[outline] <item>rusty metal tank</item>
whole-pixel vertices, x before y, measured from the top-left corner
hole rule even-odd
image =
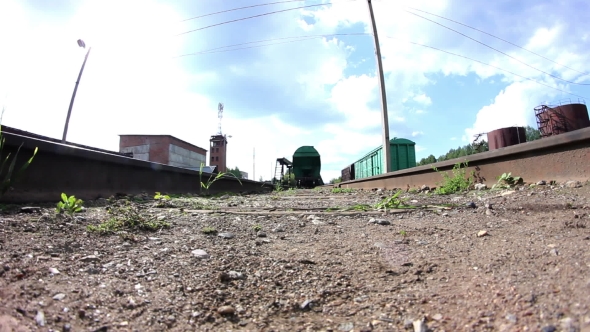
[[[537,124],[542,137],[547,137],[583,128],[590,127],[590,120],[586,104],[575,103],[557,106],[550,106],[542,105],[535,108],[535,113],[537,120]]]
[[[501,148],[526,142],[526,131],[524,127],[507,127],[505,128],[501,128],[487,133],[487,137],[489,146],[489,150],[492,150]]]

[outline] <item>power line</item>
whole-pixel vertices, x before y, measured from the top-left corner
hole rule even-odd
[[[369,33],[344,33],[342,34],[308,35],[301,36],[285,37],[261,40],[224,46],[192,53],[176,56],[175,58],[196,55],[234,51],[238,50],[269,46],[294,42],[309,40],[324,37],[348,35],[372,35]],[[590,99],[552,86],[536,80],[490,64],[462,55],[440,49],[432,46],[405,40],[402,41],[415,45],[431,49],[451,55],[462,58],[482,64],[530,81],[531,81],[549,88],[574,96],[585,99]],[[277,43],[273,43],[230,49],[232,47],[247,45],[251,44],[276,41],[287,39],[294,39]],[[386,36],[386,38],[390,39],[401,40],[397,38]]]
[[[415,45],[432,49],[441,52],[451,55],[459,57],[479,63],[483,65],[491,67],[511,74],[518,77],[531,81],[550,88],[570,95],[585,99],[589,99],[588,98],[557,88],[538,81],[537,80],[520,75],[508,70],[489,64],[483,62],[472,58],[440,49],[435,47],[414,42],[405,40],[402,40],[408,43]],[[401,39],[386,36],[386,38],[399,40]]]
[[[304,0],[287,0],[283,1],[274,2],[259,4],[236,8],[220,11],[202,15],[193,17],[179,21],[179,22],[183,22],[191,20],[209,16],[228,12],[245,9],[263,6],[265,6],[284,3],[297,2],[306,1]]]
[[[590,73],[583,72],[559,63],[546,57],[535,52],[518,45],[502,38],[474,27],[468,25],[445,17],[412,7],[405,7],[417,11],[422,12],[454,23],[464,26],[471,29],[482,33],[497,39],[514,46],[535,55],[558,65],[579,73],[583,75],[590,75]]]
[[[268,46],[287,43],[307,40],[320,38],[325,37],[342,36],[365,35],[369,36],[373,34],[367,33],[341,33],[339,34],[330,34],[308,35],[288,37],[277,38],[261,40],[219,47],[201,51],[193,53],[185,54],[174,57],[175,58],[183,57],[187,56],[204,54],[224,52],[259,47]],[[283,42],[266,44],[240,48],[235,49],[231,49],[221,50],[227,48],[246,45],[251,44],[276,41],[287,39],[296,39]]]
[[[308,5],[280,10],[269,12],[251,16],[241,18],[222,22],[199,28],[180,33],[175,36],[186,34],[193,32],[198,31],[217,26],[226,24],[245,20],[259,17],[284,12],[300,9],[321,6],[329,5],[333,3],[325,3],[321,4]],[[344,2],[357,1],[355,0],[346,0]]]
[[[433,20],[427,18],[418,14],[408,11],[408,13],[429,21],[434,23],[445,28],[463,36],[493,50],[513,59],[533,69],[552,77],[570,84],[586,86],[590,85],[590,83],[578,83],[566,80],[554,75],[537,68],[522,61],[510,55],[495,48],[477,40],[467,35]]]

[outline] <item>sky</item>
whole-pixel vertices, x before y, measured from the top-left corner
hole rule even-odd
[[[338,177],[342,169],[382,143],[381,101],[374,45],[367,0],[325,0],[291,1],[237,10],[230,10],[281,0],[189,0],[0,0],[0,106],[5,108],[1,124],[51,137],[61,138],[72,93],[84,57],[91,48],[74,103],[66,140],[118,152],[120,134],[168,134],[209,150],[209,138],[218,132],[218,104],[223,102],[222,133],[229,136],[227,166],[249,172],[249,179],[272,178],[277,157],[291,159],[295,150],[302,145],[313,145],[321,155],[323,181]],[[372,0],[380,42],[389,122],[390,137],[408,138],[416,143],[417,159],[445,154],[449,149],[471,143],[475,134],[515,125],[535,127],[534,106],[585,101],[590,92],[590,3],[582,1],[533,0],[484,2],[464,0]],[[77,39],[85,40],[86,49],[77,46]],[[275,11],[279,12],[247,19],[245,18]]]

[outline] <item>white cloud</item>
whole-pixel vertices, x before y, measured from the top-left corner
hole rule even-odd
[[[534,118],[534,107],[538,106],[543,97],[548,95],[545,89],[540,88],[535,84],[531,82],[518,82],[510,85],[498,94],[492,104],[486,106],[479,110],[476,116],[475,122],[472,127],[466,129],[463,138],[463,142],[471,142],[475,134],[482,133],[486,133],[493,130],[513,126],[525,126],[531,123]]]
[[[425,134],[421,131],[415,131],[411,133],[412,137],[415,137],[424,135]]]
[[[413,100],[416,102],[423,105],[427,106],[432,104],[431,98],[428,96],[424,94],[420,94],[415,96],[414,95]]]

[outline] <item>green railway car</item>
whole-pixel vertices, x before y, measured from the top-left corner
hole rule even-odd
[[[392,170],[393,171],[410,168],[416,166],[415,147],[415,142],[401,138],[395,138],[390,140],[390,155]],[[354,179],[359,179],[379,175],[384,173],[383,164],[383,147],[379,146],[354,163]]]
[[[320,174],[321,170],[321,162],[320,155],[316,149],[312,146],[301,146],[294,152],[293,159],[293,173],[298,187],[311,188],[324,184]]]

